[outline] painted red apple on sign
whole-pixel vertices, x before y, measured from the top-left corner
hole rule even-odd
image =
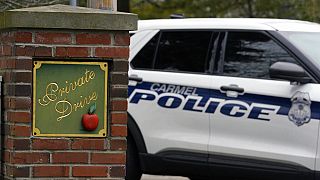
[[[89,109],[88,114],[84,114],[82,117],[82,126],[83,126],[85,130],[90,131],[91,131],[95,130],[98,126],[99,120],[98,116],[95,114],[94,113],[96,109],[96,103],[92,105],[91,105]]]

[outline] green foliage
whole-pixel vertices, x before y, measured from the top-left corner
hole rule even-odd
[[[298,19],[314,21],[320,21],[320,0],[249,0],[130,0],[131,12],[138,14],[140,19],[169,18],[171,14],[178,13],[183,14],[187,17],[240,17],[273,18],[277,18]]]

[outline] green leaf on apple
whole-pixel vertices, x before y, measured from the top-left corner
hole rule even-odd
[[[94,104],[90,106],[88,114],[94,114],[94,113],[96,110],[96,103],[94,103]]]

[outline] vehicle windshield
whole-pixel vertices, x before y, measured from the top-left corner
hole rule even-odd
[[[294,45],[302,52],[311,60],[312,60],[315,65],[319,67],[320,67],[320,48],[319,50],[320,44],[320,32],[291,32],[284,31],[286,32],[278,32],[281,34]]]

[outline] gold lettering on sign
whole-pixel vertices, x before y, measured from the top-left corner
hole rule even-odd
[[[71,103],[64,99],[65,100],[59,101],[57,102],[55,108],[56,112],[60,114],[60,115],[57,119],[57,121],[61,121],[64,118],[68,116],[72,113],[72,107]]]
[[[79,97],[84,99],[80,99],[80,101],[74,104],[73,107],[74,111],[77,111],[78,108],[82,108],[86,105],[88,105],[93,101],[97,100],[97,93],[95,92],[93,92],[92,95],[87,96],[89,97],[84,97],[84,98],[81,96]]]
[[[94,71],[90,71],[86,69],[83,75],[75,80],[71,81],[66,80],[64,85],[60,88],[58,84],[54,82],[50,82],[46,87],[45,95],[41,98],[38,99],[39,104],[42,106],[47,106],[52,102],[56,102],[55,106],[55,110],[58,114],[57,122],[58,120],[58,122],[65,118],[69,116],[74,112],[75,112],[79,109],[83,108],[98,99],[98,95],[95,91],[85,97],[81,96],[80,97],[80,98],[76,100],[78,101],[73,103],[69,101],[69,100],[65,98],[59,101],[59,97],[62,98],[62,96],[66,95],[71,94],[77,90],[77,88],[84,86],[85,87],[90,81],[94,79],[96,75]]]
[[[59,89],[59,95],[62,96],[65,94],[69,94],[70,91],[74,91],[78,88],[76,87],[80,87],[88,83],[95,78],[95,74],[94,71],[88,71],[87,68],[83,76],[74,81],[69,83],[70,82],[66,81],[66,85],[63,87]]]
[[[49,83],[46,88],[46,92],[45,96],[44,96],[40,99],[38,100],[40,105],[45,106],[49,105],[51,103],[49,102],[54,102],[57,98],[56,94],[55,94],[58,90],[59,88],[57,83]]]

